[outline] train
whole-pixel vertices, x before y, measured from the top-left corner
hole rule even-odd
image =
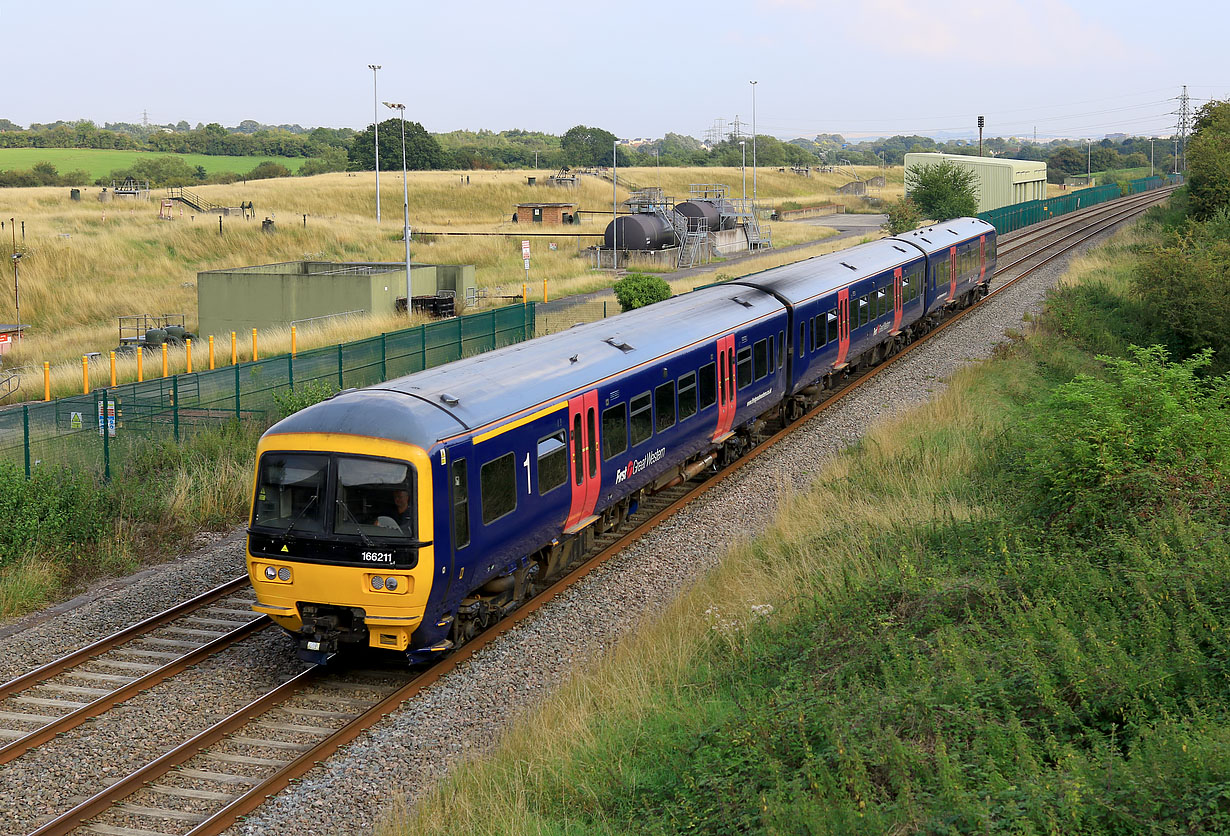
[[[299,657],[319,664],[360,645],[403,654],[411,664],[425,663],[460,646],[582,560],[595,538],[622,525],[646,496],[726,465],[780,424],[793,422],[851,373],[882,361],[937,325],[946,311],[970,305],[987,293],[996,268],[996,229],[979,219],[961,218],[685,293],[659,303],[364,388],[343,392],[283,419],[263,434],[258,446],[247,541],[247,566],[256,599],[253,609],[268,615],[292,637]]]

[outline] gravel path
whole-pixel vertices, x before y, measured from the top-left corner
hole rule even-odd
[[[712,492],[641,540],[376,727],[229,832],[249,836],[280,832],[302,834],[369,834],[393,787],[402,790],[411,802],[464,759],[487,750],[519,712],[551,693],[580,663],[597,656],[718,562],[731,542],[756,536],[771,523],[782,491],[806,488],[824,460],[856,441],[873,422],[931,398],[955,369],[988,356],[1007,331],[1020,329],[1024,311],[1036,312],[1046,291],[1066,269],[1068,256],[1040,269],[879,375],[875,383],[851,394],[731,479],[724,490]],[[0,792],[0,820],[10,824],[6,832],[25,833],[40,815],[63,809],[160,753],[170,740],[182,740],[301,669],[283,637],[270,629],[97,720],[0,769],[0,786],[23,787],[23,793]],[[0,648],[0,679],[7,679],[243,572],[243,536],[238,530],[201,552],[148,571],[114,591],[104,586],[81,605],[19,622]],[[654,565],[652,581],[642,568]]]

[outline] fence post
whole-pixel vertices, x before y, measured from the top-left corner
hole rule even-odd
[[[29,414],[28,405],[23,404],[23,423],[24,445],[24,455],[25,473],[27,480],[31,475],[31,460],[30,445]]]
[[[173,406],[173,432],[176,443],[180,442],[180,407],[178,389],[178,375],[172,378]]]
[[[382,382],[388,379],[387,368],[387,343],[386,334],[382,332],[381,337],[381,380]]]
[[[294,379],[294,364],[293,362],[294,358],[293,354],[287,356],[288,372],[289,386],[292,392],[295,386]]]
[[[492,338],[490,350],[494,350],[498,344],[498,340],[497,319],[495,311],[491,311],[491,332]]]
[[[235,414],[238,421],[241,417],[240,378],[240,366],[234,363],[233,367],[235,374]]]
[[[108,389],[100,389],[101,401],[101,412],[100,427],[103,438],[104,478],[109,481],[110,477],[109,456],[109,445],[110,427],[108,407]]]
[[[338,382],[339,390],[344,389],[343,372],[343,344],[338,342],[337,347],[338,373]]]

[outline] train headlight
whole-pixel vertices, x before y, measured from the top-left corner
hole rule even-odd
[[[374,590],[380,590],[384,588],[384,579],[380,576],[373,575],[371,578],[371,585]]]
[[[279,569],[277,573],[278,579],[284,582],[289,582],[291,578],[291,572],[290,568],[284,566]]]
[[[276,568],[272,566],[266,566],[264,570],[264,574],[267,580],[273,581],[277,578],[278,572]]]
[[[385,582],[385,586],[388,591],[395,591],[398,587],[398,581],[396,577],[388,577]]]

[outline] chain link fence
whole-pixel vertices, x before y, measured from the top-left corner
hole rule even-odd
[[[202,429],[235,419],[270,424],[279,415],[275,395],[318,381],[338,390],[367,386],[535,337],[535,306],[519,304],[430,323],[353,342],[214,369],[99,389],[90,393],[0,410],[0,457],[23,467],[27,476],[41,464],[57,464],[108,475],[134,452],[156,440],[180,441]]]

